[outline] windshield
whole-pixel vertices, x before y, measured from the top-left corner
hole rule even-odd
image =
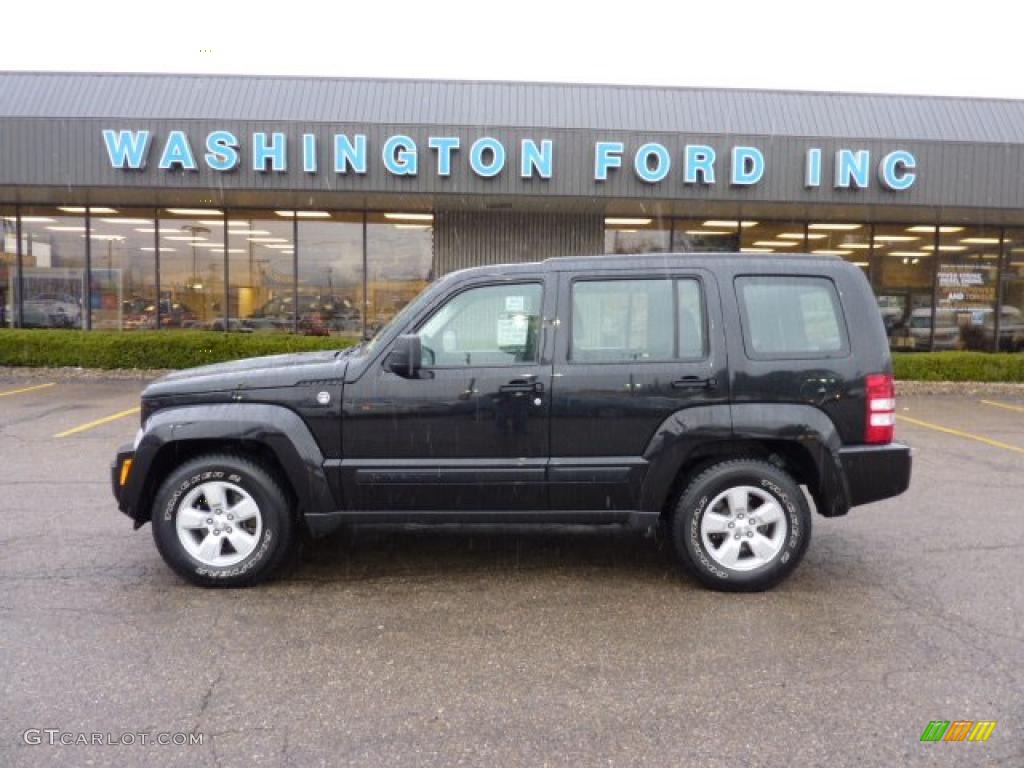
[[[389,321],[380,328],[376,332],[368,341],[358,347],[360,352],[373,353],[381,339],[385,338],[393,328],[401,326],[425,304],[430,293],[430,286],[428,285],[408,303]]]

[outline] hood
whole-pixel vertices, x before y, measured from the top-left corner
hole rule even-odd
[[[242,390],[292,386],[302,381],[342,378],[347,364],[337,351],[316,351],[251,358],[197,367],[172,373],[154,381],[143,392],[143,398],[228,390]]]

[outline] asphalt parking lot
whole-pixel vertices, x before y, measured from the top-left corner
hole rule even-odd
[[[845,520],[816,517],[810,551],[794,577],[769,594],[716,595],[679,574],[659,542],[630,533],[589,529],[362,528],[313,545],[286,579],[247,591],[208,591],[186,586],[159,560],[148,527],[136,532],[113,504],[107,468],[116,446],[133,438],[140,381],[0,377],[0,765],[363,766],[477,765],[768,766],[1024,765],[1024,397],[902,397],[897,435],[916,449],[912,490],[902,498],[854,510]],[[70,734],[202,733],[203,745],[73,745],[25,744],[26,729],[55,729]],[[995,720],[998,724],[985,743],[919,742],[930,720]]]

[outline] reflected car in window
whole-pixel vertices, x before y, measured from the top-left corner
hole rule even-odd
[[[998,351],[1009,352],[1024,351],[1024,316],[1019,309],[1009,306],[1004,306],[1000,314],[999,340]],[[969,333],[965,334],[968,348],[989,351],[993,349],[996,335],[995,322],[995,312],[990,308],[972,311]]]
[[[20,327],[25,328],[47,328],[66,327],[62,325],[56,324],[54,318],[37,307],[32,306],[27,302],[23,308],[21,323]],[[9,307],[6,307],[5,318],[10,318],[11,323],[17,323],[16,313]]]
[[[272,298],[250,315],[243,319],[245,325],[256,330],[274,330],[291,331],[296,322],[296,313],[299,332],[308,335],[328,335],[332,333],[358,333],[361,329],[361,315],[353,302],[340,296],[315,293],[299,293],[297,313],[293,295],[289,293]]]
[[[81,328],[82,308],[79,300],[69,294],[45,293],[27,296],[24,305],[26,311],[31,309],[34,317],[38,317],[38,312],[49,317],[52,327]]]
[[[936,313],[936,318],[934,338],[934,349],[938,351],[958,350],[964,347],[956,311],[947,309],[938,309]],[[906,331],[906,347],[911,350],[928,350],[930,346],[931,332],[931,309],[926,307],[913,310]]]

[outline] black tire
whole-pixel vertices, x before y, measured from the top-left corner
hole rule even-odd
[[[785,579],[799,564],[810,541],[811,529],[811,511],[803,491],[788,474],[768,462],[752,459],[727,460],[711,466],[692,479],[678,498],[672,513],[670,536],[676,556],[684,568],[704,584],[716,590],[754,592],[769,589]],[[713,533],[706,536],[713,548],[706,546],[700,523],[714,502],[716,513],[727,512],[728,501],[715,502],[729,488],[750,487],[776,501],[783,513],[778,519],[785,522],[785,528],[775,529],[778,522],[757,527],[749,526],[745,535],[753,537],[764,533],[782,541],[779,550],[761,565],[756,565],[755,554],[746,539],[737,536],[738,545],[725,540],[734,533]],[[717,543],[721,547],[727,543],[740,548],[739,567],[731,568],[721,562],[712,551]],[[747,511],[747,521],[752,511],[756,517],[758,505]],[[730,515],[734,525],[744,523]],[[748,499],[760,500],[753,494]]]
[[[194,458],[174,469],[165,479],[155,497],[152,518],[153,535],[158,550],[165,561],[176,573],[196,585],[207,587],[244,587],[254,585],[270,577],[284,565],[295,550],[298,531],[291,503],[273,473],[260,463],[250,458],[232,453],[215,453]],[[205,563],[187,551],[178,534],[176,520],[190,491],[210,481],[229,483],[247,493],[256,504],[261,524],[254,549],[241,561],[225,566],[218,566]],[[230,557],[233,550],[229,542],[220,550]]]

